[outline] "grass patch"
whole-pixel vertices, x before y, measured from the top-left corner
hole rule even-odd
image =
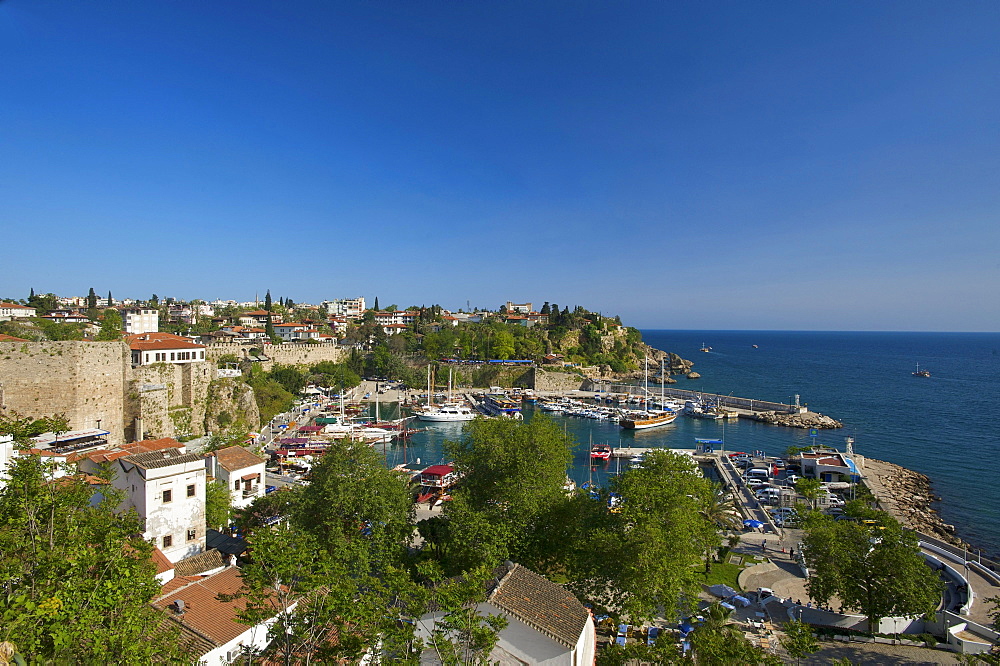
[[[696,580],[707,585],[722,584],[727,585],[739,591],[738,576],[743,567],[726,562],[721,563],[717,562],[712,564],[711,570],[707,575],[704,571],[704,564],[699,564],[695,576]]]

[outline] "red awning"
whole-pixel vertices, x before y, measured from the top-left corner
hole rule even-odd
[[[259,474],[248,474],[241,477],[241,479],[245,481],[252,480],[256,480],[259,478]]]

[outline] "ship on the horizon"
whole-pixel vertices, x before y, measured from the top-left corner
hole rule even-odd
[[[927,370],[921,370],[919,367],[919,362],[916,365],[916,370],[912,374],[913,376],[920,377],[931,377],[931,373]]]

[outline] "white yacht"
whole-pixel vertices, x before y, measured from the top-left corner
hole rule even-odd
[[[467,406],[456,404],[445,404],[438,407],[434,407],[418,413],[416,415],[419,420],[433,422],[444,422],[471,421],[477,416],[476,412]]]

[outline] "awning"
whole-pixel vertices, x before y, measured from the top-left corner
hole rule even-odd
[[[244,475],[240,479],[244,481],[255,480],[259,479],[259,474],[255,473],[254,474],[250,474]]]

